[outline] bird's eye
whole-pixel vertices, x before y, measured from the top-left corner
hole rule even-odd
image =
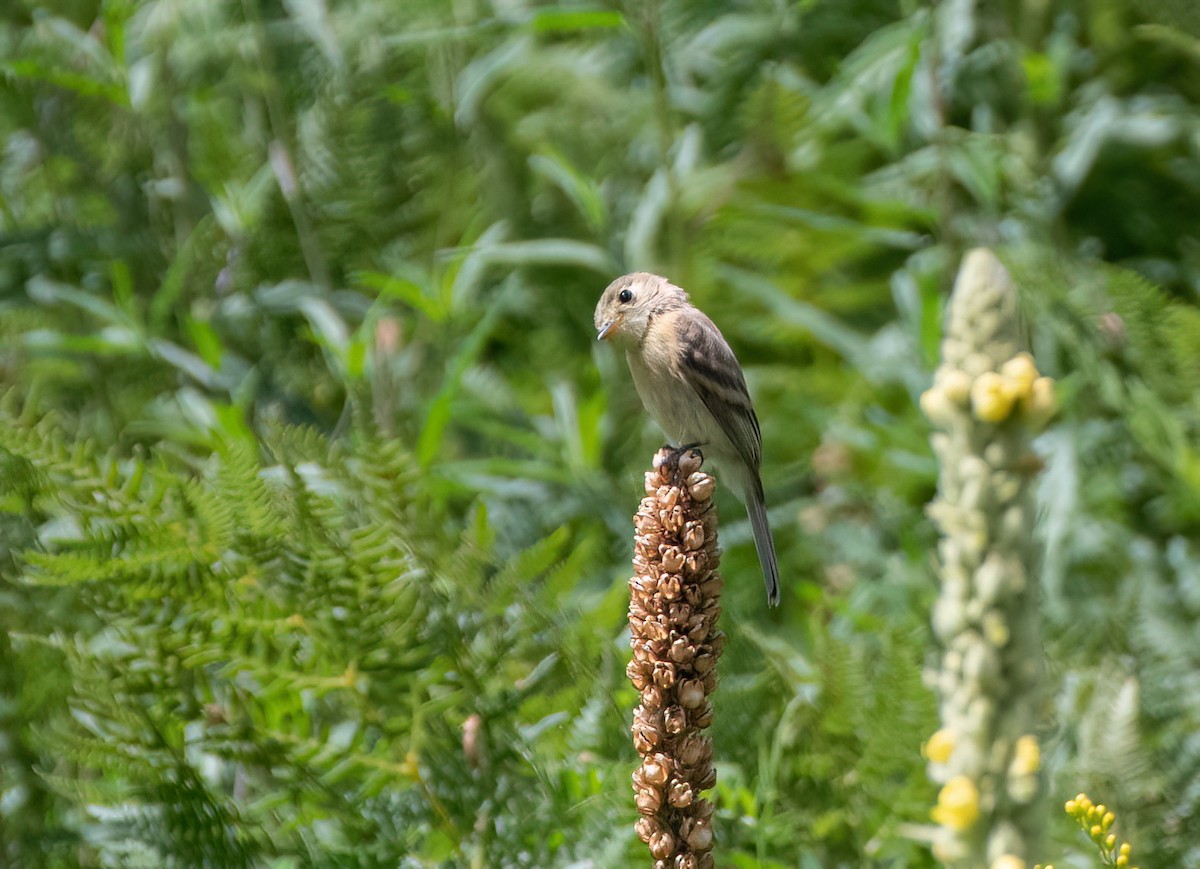
[[[630,289],[624,289],[619,293],[618,298],[619,302],[626,304],[632,301],[633,295]]]

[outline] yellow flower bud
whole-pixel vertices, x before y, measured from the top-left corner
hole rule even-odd
[[[1119,853],[1122,856],[1128,858],[1131,852],[1131,846],[1127,841],[1120,846]]]
[[[420,778],[420,774],[419,757],[414,751],[409,751],[400,766],[400,775],[416,780]]]
[[[984,614],[981,625],[985,639],[991,644],[998,648],[1005,646],[1010,638],[1010,630],[1007,623],[994,610]]]
[[[1027,734],[1020,737],[1016,742],[1013,759],[1009,768],[1009,774],[1013,776],[1033,775],[1040,769],[1040,750],[1036,737]]]
[[[1039,374],[1032,356],[1026,352],[1021,352],[1004,364],[1000,370],[1001,375],[1010,381],[1018,398],[1023,398],[1029,395],[1031,387]]]
[[[952,369],[940,374],[937,380],[938,384],[942,389],[948,400],[961,407],[965,407],[969,399],[972,381],[970,375],[960,369]]]
[[[1110,833],[1106,838],[1104,843],[1106,848],[1110,851],[1116,848],[1116,838],[1115,834]]]
[[[976,378],[971,389],[971,399],[974,415],[981,421],[992,423],[1000,423],[1008,417],[1012,409],[1015,397],[1011,383],[996,372],[983,372]]]
[[[944,764],[951,758],[955,744],[955,733],[946,727],[935,732],[926,743],[922,744],[922,752],[926,759],[934,763]]]
[[[1101,825],[1106,831],[1111,827],[1115,820],[1115,814],[1110,811],[1105,813],[1101,821]]]
[[[1117,857],[1115,865],[1120,869],[1127,869],[1129,862],[1129,857],[1125,855],[1121,855]]]
[[[1065,804],[1065,811],[1068,815],[1075,816],[1078,808],[1076,800],[1068,800]]]
[[[943,389],[937,386],[933,386],[921,394],[919,404],[921,411],[931,423],[937,426],[946,426],[953,418],[955,411],[954,405],[948,400]]]
[[[937,806],[930,812],[933,820],[944,826],[957,831],[969,829],[979,818],[979,795],[975,783],[966,775],[958,775],[948,781],[939,792]]]
[[[1026,865],[1024,860],[1012,854],[1004,854],[991,862],[989,869],[1026,869]]]
[[[1042,425],[1052,417],[1057,407],[1054,391],[1054,382],[1052,378],[1046,377],[1039,377],[1031,384],[1028,394],[1021,399],[1021,408],[1029,424],[1036,427]]]
[[[964,856],[965,849],[960,841],[943,836],[934,839],[931,850],[934,857],[940,862],[950,865]]]

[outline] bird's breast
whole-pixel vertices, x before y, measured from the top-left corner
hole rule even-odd
[[[726,438],[698,396],[681,375],[675,360],[660,348],[656,350],[645,349],[644,353],[632,348],[626,355],[635,387],[647,411],[663,431],[673,445],[700,443],[720,448],[725,446]]]

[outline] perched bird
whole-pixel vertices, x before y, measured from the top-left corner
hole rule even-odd
[[[608,340],[624,348],[634,384],[645,407],[675,448],[693,444],[717,462],[727,482],[746,506],[766,584],[769,605],[778,605],[780,597],[777,560],[766,513],[760,473],[761,432],[739,362],[713,321],[690,303],[687,292],[660,276],[640,271],[617,278],[604,290],[593,316],[599,340]]]

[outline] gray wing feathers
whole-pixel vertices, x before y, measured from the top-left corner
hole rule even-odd
[[[685,348],[682,363],[685,377],[729,441],[743,469],[746,505],[758,556],[764,575],[769,605],[776,606],[780,600],[778,565],[766,511],[759,470],[761,462],[761,432],[740,365],[715,326],[703,314],[697,313],[684,321],[681,344]]]
[[[684,321],[681,344],[685,349],[682,361],[685,378],[719,426],[740,458],[747,462],[756,475],[761,461],[761,432],[740,366],[714,324],[698,311]]]

